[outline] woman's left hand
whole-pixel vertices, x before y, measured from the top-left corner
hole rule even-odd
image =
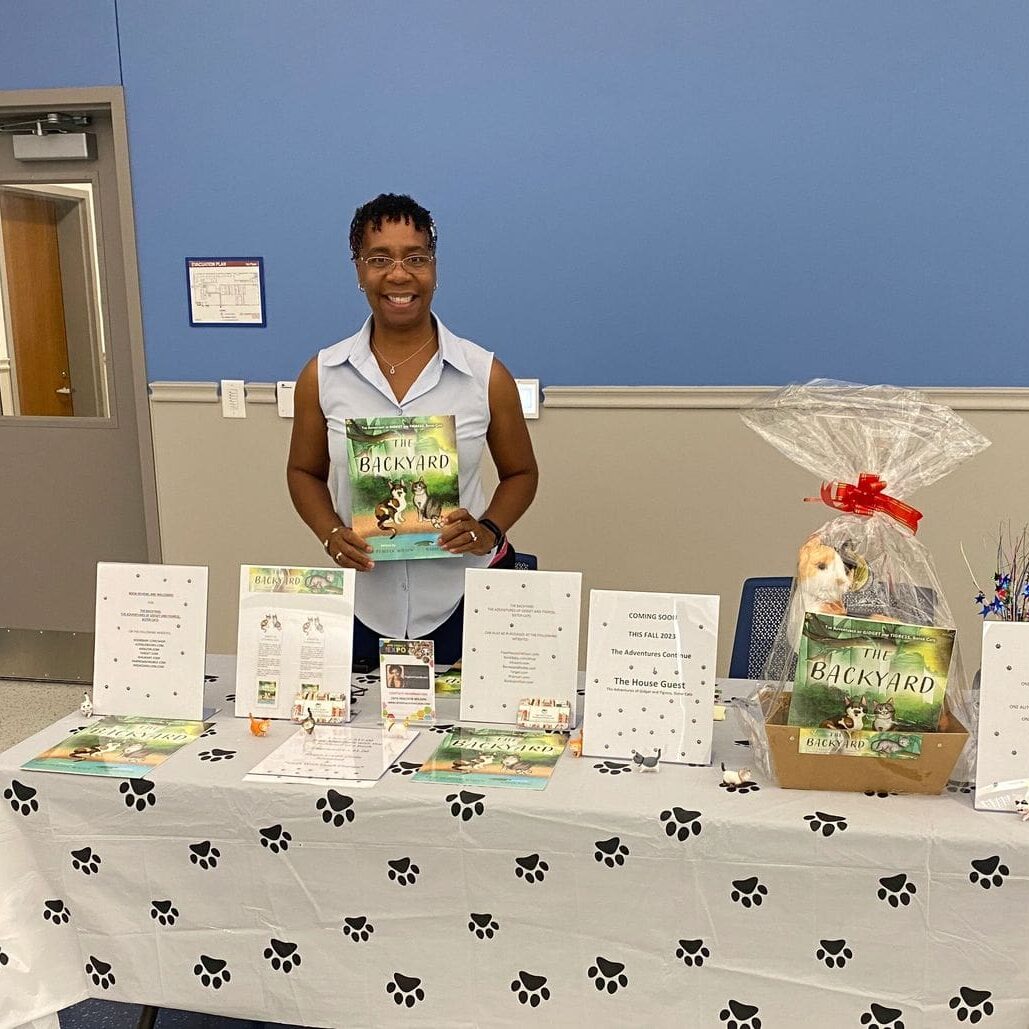
[[[438,539],[439,545],[451,553],[485,555],[493,550],[495,542],[494,534],[482,525],[464,508],[453,511],[444,518],[445,525]]]

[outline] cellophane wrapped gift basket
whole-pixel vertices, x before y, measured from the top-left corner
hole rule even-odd
[[[911,389],[818,380],[777,390],[745,409],[743,421],[779,451],[822,481],[818,499],[839,513],[807,537],[801,545],[788,608],[765,667],[765,679],[748,698],[736,700],[734,708],[752,747],[754,763],[771,779],[788,788],[938,793],[953,774],[969,779],[978,701],[965,677],[953,628],[955,623],[930,554],[916,536],[921,513],[905,501],[920,488],[933,483],[989,445],[989,441],[948,408]],[[827,720],[812,722],[810,711],[797,714],[814,669],[824,678],[816,692]],[[937,706],[931,723],[918,721],[909,709],[917,702],[932,711],[918,691],[935,689]],[[875,655],[875,660],[841,657],[841,653]],[[933,659],[943,666],[930,676],[926,669]]]

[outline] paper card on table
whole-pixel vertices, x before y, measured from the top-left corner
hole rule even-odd
[[[514,724],[520,700],[529,695],[542,695],[569,702],[574,712],[576,698],[581,582],[581,572],[531,571],[468,569],[465,574],[464,631],[462,665],[461,720]]]
[[[585,708],[583,724],[583,753],[591,756],[630,759],[634,750],[647,759],[660,750],[660,761],[704,764],[709,763],[713,725],[719,596],[593,590],[590,596]]]
[[[291,718],[297,698],[306,694],[336,698],[328,708],[344,706],[343,720],[348,722],[353,631],[355,572],[349,569],[241,566],[235,712],[236,717]]]
[[[417,732],[390,732],[378,727],[327,726],[318,728],[310,735],[300,729],[251,770],[246,777],[251,782],[267,776],[277,779],[356,780],[374,781],[379,779],[391,765],[418,736]]]
[[[434,647],[432,640],[400,640],[380,639],[379,644],[382,716],[383,722],[430,723],[435,720]]]
[[[27,770],[123,778],[143,778],[184,746],[197,740],[212,723],[200,721],[126,716],[112,716],[95,721],[23,765]]]
[[[1024,799],[1029,788],[1029,623],[998,621],[983,623],[982,662],[979,701],[978,753],[976,771],[975,808],[987,810],[1016,811],[1016,802]]]
[[[197,720],[203,717],[204,671],[207,615],[207,567],[100,562],[97,566],[93,692],[93,712],[102,715],[132,715]]]

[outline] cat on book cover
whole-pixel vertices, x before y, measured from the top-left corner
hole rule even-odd
[[[391,540],[397,535],[397,526],[404,521],[403,513],[407,506],[407,500],[406,489],[403,481],[386,479],[388,494],[374,509],[374,516],[379,530],[383,532],[389,532]]]
[[[858,697],[844,696],[843,701],[845,713],[837,718],[830,719],[822,723],[822,728],[843,730],[848,732],[861,731],[865,726],[865,718],[868,712],[868,700],[864,697]]]
[[[434,528],[440,529],[443,525],[442,510],[442,504],[439,499],[430,495],[426,482],[421,477],[412,482],[412,499],[418,519],[430,522]]]
[[[872,713],[873,719],[872,726],[874,730],[881,732],[891,731],[897,724],[895,714],[895,703],[891,700],[874,702]]]

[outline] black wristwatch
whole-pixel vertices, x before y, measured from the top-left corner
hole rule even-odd
[[[490,531],[494,535],[495,539],[494,550],[499,550],[504,543],[506,538],[504,533],[500,529],[493,521],[487,518],[479,518],[479,523]]]

